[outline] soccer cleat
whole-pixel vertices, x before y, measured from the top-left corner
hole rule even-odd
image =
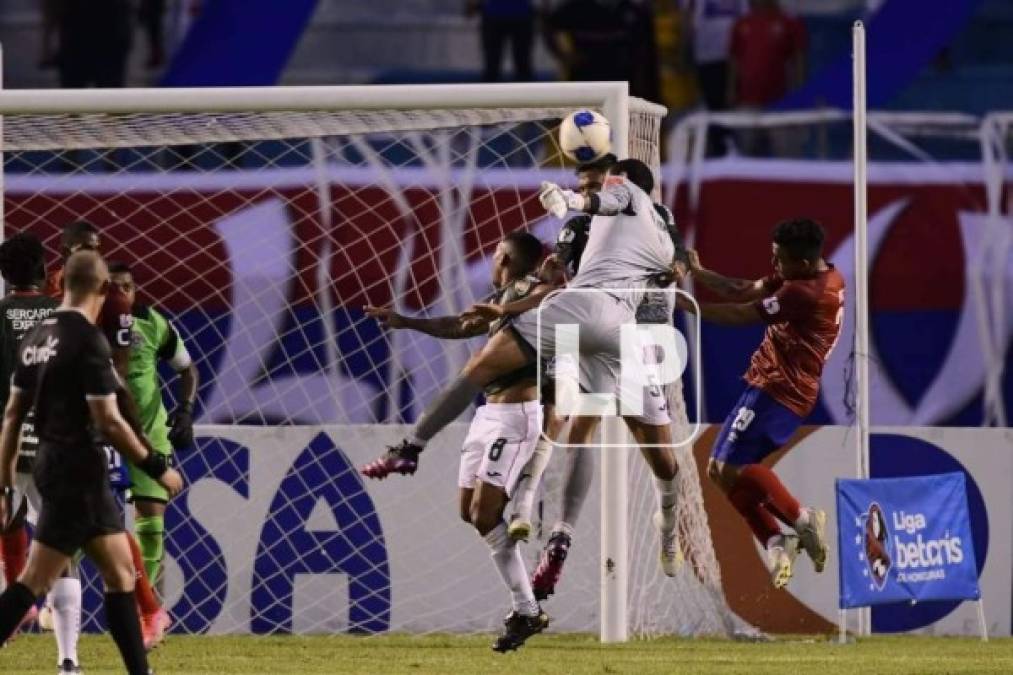
[[[674,522],[670,524],[666,523],[663,513],[659,509],[654,516],[654,522],[659,531],[660,539],[660,563],[665,576],[674,577],[683,564],[684,560],[679,541],[677,529]]]
[[[57,671],[58,675],[73,674],[79,675],[83,672],[79,665],[75,664],[70,658],[63,660],[59,666]]]
[[[827,516],[825,511],[818,509],[808,509],[808,524],[796,528],[797,533],[800,544],[812,561],[814,569],[817,573],[822,573],[825,567],[828,553],[828,546],[826,536],[826,526]]]
[[[525,616],[513,611],[505,620],[505,630],[503,634],[498,636],[492,647],[495,652],[503,653],[517,649],[523,645],[528,638],[543,631],[549,625],[549,616],[540,610],[536,616]]]
[[[416,472],[418,465],[418,458],[423,448],[411,443],[407,440],[403,440],[399,446],[389,446],[387,452],[379,458],[362,467],[361,472],[365,477],[382,480],[392,473],[411,475]]]
[[[522,541],[527,542],[530,536],[532,525],[530,521],[514,513],[511,519],[508,529],[508,535],[515,541]]]
[[[167,610],[161,609],[151,614],[141,616],[141,624],[143,641],[145,649],[150,651],[163,641],[166,633],[171,625],[171,620]]]
[[[781,589],[785,587],[793,575],[793,565],[799,549],[799,542],[797,537],[793,535],[783,535],[779,543],[768,546],[767,551],[768,566],[771,576],[772,585],[776,589]]]
[[[563,532],[555,532],[550,538],[542,552],[539,563],[532,577],[531,584],[536,599],[540,601],[544,600],[554,593],[555,587],[561,577],[563,566],[572,542],[571,537]]]

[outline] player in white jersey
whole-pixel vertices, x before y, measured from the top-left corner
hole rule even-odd
[[[673,451],[667,398],[663,387],[656,383],[631,394],[643,396],[643,414],[623,418],[655,477],[659,508],[654,518],[659,531],[659,558],[663,573],[674,577],[682,560],[676,531],[677,463]],[[560,518],[553,527],[532,581],[536,597],[541,601],[553,593],[572,542],[575,526],[593,478],[594,462],[591,448],[587,446],[594,423],[592,418],[573,418],[565,455]],[[553,445],[567,419],[556,416],[553,380],[550,373],[543,379],[541,392],[546,422],[544,435],[523,472],[513,502],[509,531],[512,537],[527,541],[531,528],[530,521],[535,494],[551,455]],[[588,239],[591,217],[578,215],[566,221],[558,236],[554,255],[566,277],[578,273]],[[665,291],[649,291],[637,309],[636,319],[639,324],[670,324],[674,308],[673,297]],[[579,191],[586,196],[601,190],[607,168],[617,160],[612,156],[578,167]],[[685,263],[685,251],[671,212],[660,203],[652,206],[662,219],[676,249],[676,260]],[[510,313],[510,305],[487,308],[500,316]],[[673,280],[668,274],[657,280],[657,287],[667,286]]]
[[[459,470],[460,514],[463,520],[472,525],[487,544],[496,567],[511,596],[512,610],[506,621],[506,631],[494,642],[493,649],[500,652],[518,649],[530,636],[541,632],[548,624],[548,618],[541,610],[533,593],[517,542],[509,536],[503,514],[522,470],[530,458],[541,431],[542,417],[537,388],[535,364],[529,363],[488,383],[484,391],[486,403],[477,410],[464,443]],[[542,243],[531,234],[518,231],[510,234],[499,243],[493,258],[492,275],[496,292],[491,301],[497,305],[519,301],[534,293],[549,292],[534,274],[542,254]],[[366,307],[366,313],[388,327],[414,329],[439,338],[454,339],[474,337],[486,333],[493,337],[504,329],[506,323],[503,319],[478,317],[470,314],[433,318],[403,317],[386,308]]]
[[[595,215],[581,269],[571,283],[570,288],[603,290],[607,292],[563,293],[542,300],[536,294],[524,300],[528,305],[505,330],[493,336],[481,351],[470,359],[457,379],[425,410],[409,437],[363,468],[364,476],[381,479],[392,473],[413,474],[426,442],[459,416],[487,384],[507,373],[534,362],[536,358],[548,359],[555,355],[555,325],[560,324],[579,324],[582,350],[579,366],[579,386],[587,392],[613,393],[617,390],[620,365],[620,326],[635,323],[635,312],[653,278],[673,271],[675,247],[648,194],[654,184],[650,169],[642,162],[630,159],[618,162],[610,168],[602,192],[586,196],[547,184],[540,198],[549,211],[561,216],[569,209]],[[590,421],[583,431],[589,439],[596,426]],[[533,310],[541,301],[540,320]]]

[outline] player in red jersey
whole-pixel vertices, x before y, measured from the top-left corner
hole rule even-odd
[[[819,224],[806,218],[778,223],[773,234],[773,274],[756,281],[729,279],[704,268],[695,252],[690,252],[690,268],[695,280],[733,303],[700,303],[701,319],[729,326],[764,322],[768,324],[762,344],[754,353],[745,376],[747,387],[726,419],[708,465],[708,476],[720,487],[766,549],[774,588],[782,588],[791,577],[794,558],[800,547],[809,555],[817,572],[823,572],[827,556],[825,511],[801,506],[762,460],[787,442],[816,404],[822,369],[839,336],[843,315],[845,282],[841,274],[821,257],[825,233]],[[778,520],[794,531],[783,535]],[[687,301],[679,302],[684,309],[696,311]]]
[[[130,299],[115,285],[110,285],[96,324],[106,337],[112,349],[114,367],[122,382],[126,382],[128,378],[133,319]],[[128,538],[136,573],[135,593],[140,611],[145,647],[149,649],[158,644],[163,638],[170,625],[169,615],[162,607],[145,572],[143,557],[138,544],[132,535]],[[64,262],[74,253],[81,250],[101,251],[101,240],[97,227],[86,221],[76,221],[64,227],[61,239],[61,252]],[[126,387],[122,387],[116,394],[122,415],[149,450],[153,451],[144,434],[133,399]],[[55,297],[63,297],[63,265],[49,273],[46,286],[47,294]],[[123,488],[130,485],[123,466],[111,467],[113,473],[122,472]],[[118,455],[112,452],[111,457],[117,461]]]

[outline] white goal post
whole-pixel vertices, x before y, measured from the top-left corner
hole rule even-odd
[[[596,82],[535,84],[1,91],[0,104],[5,166],[17,167],[3,187],[15,194],[15,229],[49,228],[82,204],[113,213],[115,221],[130,221],[134,209],[146,217],[180,208],[191,219],[214,217],[228,221],[227,207],[198,192],[204,180],[233,200],[249,200],[251,218],[272,218],[279,214],[261,210],[252,195],[309,185],[308,209],[329,229],[334,225],[335,184],[351,186],[347,197],[378,218],[422,219],[415,211],[435,206],[440,214],[433,224],[439,244],[417,229],[394,243],[396,265],[384,281],[398,310],[405,301],[399,292],[421,284],[407,269],[421,247],[437,267],[429,282],[446,294],[414,311],[458,311],[476,299],[467,276],[471,254],[459,243],[506,216],[530,218],[534,174],[543,170],[551,180],[565,180],[572,168],[546,156],[554,144],[554,122],[573,107],[601,110],[611,121],[615,153],[645,160],[660,177],[660,131],[665,108],[630,98],[627,83]],[[630,489],[629,480],[652,484],[626,455],[610,452],[602,460],[598,619],[603,641],[625,640],[632,633],[730,634],[734,622],[724,601],[691,450],[680,450],[681,486],[690,492],[680,499],[680,526],[691,563],[663,603],[667,610],[707,616],[656,622],[650,615],[660,603],[653,529],[638,522],[636,536],[630,535],[632,513],[640,520],[642,488]],[[434,354],[428,343],[419,348],[413,338],[391,335],[383,362],[374,362],[373,343],[355,346],[368,369],[392,373],[380,397],[369,398],[373,390],[335,374],[285,388],[275,384],[256,395],[225,385],[262,379],[273,365],[265,355],[245,362],[229,353],[207,353],[223,380],[203,404],[203,424],[233,425],[202,428],[228,438],[214,450],[273,442],[261,432],[243,424],[321,424],[320,433],[351,438],[349,445],[364,447],[401,430],[396,423],[409,421],[399,408],[406,391],[441,381],[464,360],[456,346],[422,362],[423,373],[412,372],[408,354]],[[342,272],[355,277],[362,252],[314,230],[310,255],[284,231],[254,242],[231,220],[217,229],[226,247],[177,253],[174,247],[201,247],[187,232],[151,234],[160,250],[147,264],[154,285],[160,272],[192,274],[194,288],[213,287],[215,256],[250,254],[249,279],[229,281],[228,298],[210,298],[253,313],[258,320],[242,325],[244,342],[254,349],[284,327],[260,316],[275,306],[298,326],[289,333],[318,328],[300,325],[291,292],[323,316],[321,337],[299,336],[331,362],[346,366],[340,345],[349,336],[326,319],[334,313],[334,270],[322,261],[339,254],[353,268]],[[272,624],[276,604],[293,602],[291,589],[269,599],[263,612],[233,603],[231,588],[216,619],[203,624],[192,598],[183,593],[197,630],[238,631],[250,621],[254,632],[294,630],[291,619]],[[514,196],[517,203],[502,207],[496,196],[476,198],[492,215],[478,218],[472,194],[484,181]],[[296,263],[270,257],[272,246],[323,262],[294,269],[278,269]],[[357,189],[378,184],[384,193],[383,210]],[[205,320],[199,330],[221,332],[221,343],[238,329]],[[686,425],[685,405],[678,391],[671,393],[677,424]],[[120,245],[128,254],[150,234],[131,225],[131,242]],[[524,163],[525,195],[512,182],[514,160]],[[638,590],[630,593],[631,569],[644,554],[651,572],[635,571]],[[495,176],[485,177],[477,156],[494,153]],[[173,564],[168,585],[178,585],[191,567]],[[422,623],[383,619],[383,625],[412,631]],[[280,506],[264,502],[273,515],[299,501],[289,493]],[[424,630],[459,630],[461,625],[440,619]],[[371,249],[361,263],[368,266],[392,251]],[[373,417],[352,415],[341,406],[368,406]],[[151,230],[173,226],[175,216],[161,215]],[[307,357],[280,351],[294,370]],[[313,292],[292,291],[300,278],[316,285]],[[422,203],[409,193],[423,186],[430,194]],[[188,291],[179,291],[191,305],[205,300]],[[282,149],[253,147],[254,142],[278,142]],[[263,595],[277,592],[269,579],[259,588]],[[324,630],[331,624],[322,618],[309,629]],[[444,464],[440,476],[450,478],[454,467]],[[694,588],[693,600],[675,596]],[[411,153],[411,163],[398,164],[403,153]],[[293,155],[302,162],[295,169],[287,166]],[[452,502],[439,507],[452,513]]]

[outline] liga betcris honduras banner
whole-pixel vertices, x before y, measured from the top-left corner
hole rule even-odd
[[[841,609],[907,601],[981,599],[970,527],[964,474],[955,472],[928,476],[864,480],[836,480],[836,491],[840,561],[839,572]]]

